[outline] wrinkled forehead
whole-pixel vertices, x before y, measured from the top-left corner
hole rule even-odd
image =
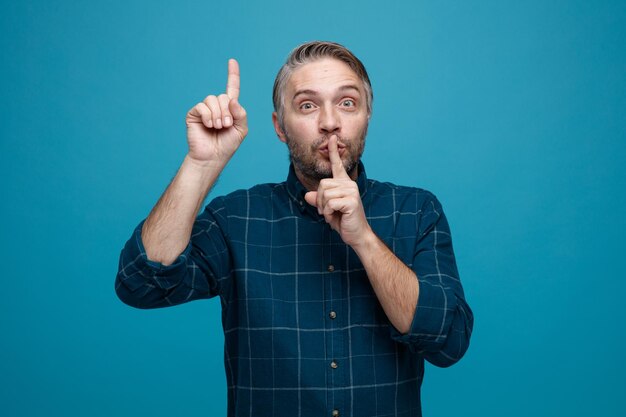
[[[358,88],[360,93],[364,95],[364,88],[363,83],[359,76],[345,63],[339,60],[332,58],[323,58],[304,64],[294,70],[288,80],[285,93],[288,100],[298,91],[303,90],[309,90],[322,92],[331,92],[345,85],[354,85]]]

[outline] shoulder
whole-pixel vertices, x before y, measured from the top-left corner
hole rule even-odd
[[[423,188],[411,186],[400,185],[389,182],[383,182],[372,179],[368,179],[367,196],[373,204],[378,204],[387,200],[391,200],[397,206],[409,206],[418,210],[431,209],[435,209],[442,206],[434,193]]]
[[[384,182],[368,179],[368,185],[367,192],[363,199],[366,214],[371,223],[379,228],[384,228],[391,220],[396,230],[408,230],[417,231],[417,236],[422,236],[432,229],[434,225],[440,223],[441,219],[445,219],[441,204],[433,192],[419,187],[399,185],[389,182]]]

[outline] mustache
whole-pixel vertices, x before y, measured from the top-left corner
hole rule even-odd
[[[321,147],[321,145],[329,141],[331,135],[325,135],[315,140],[311,145],[311,149],[314,151]],[[344,137],[339,137],[337,134],[337,142],[338,146],[349,148],[351,147],[351,141],[348,139]]]

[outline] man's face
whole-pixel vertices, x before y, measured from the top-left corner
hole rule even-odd
[[[302,66],[294,71],[287,83],[284,95],[284,130],[281,131],[275,113],[273,118],[276,130],[281,140],[287,143],[296,171],[308,179],[316,182],[324,178],[333,177],[328,152],[328,141],[331,135],[336,134],[338,138],[338,150],[347,172],[352,176],[356,173],[355,169],[363,152],[369,117],[366,100],[366,92],[362,81],[352,69],[341,61],[330,58],[324,58]]]

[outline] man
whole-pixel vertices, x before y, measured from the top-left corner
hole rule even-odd
[[[122,251],[116,283],[117,295],[127,304],[141,308],[156,308],[219,295],[222,303],[229,416],[421,416],[420,388],[426,360],[438,366],[450,366],[462,357],[468,346],[474,320],[458,276],[448,224],[438,200],[429,191],[374,181],[366,177],[361,158],[372,105],[372,90],[367,73],[361,62],[343,46],[328,42],[309,42],[294,49],[275,80],[273,124],[279,139],[287,144],[292,162],[286,183],[260,185],[215,198],[197,218],[202,202],[224,167],[248,133],[245,111],[238,101],[240,86],[239,66],[235,60],[229,60],[226,94],[210,96],[190,110],[186,119],[189,151],[174,179],[146,220],[139,225]]]

